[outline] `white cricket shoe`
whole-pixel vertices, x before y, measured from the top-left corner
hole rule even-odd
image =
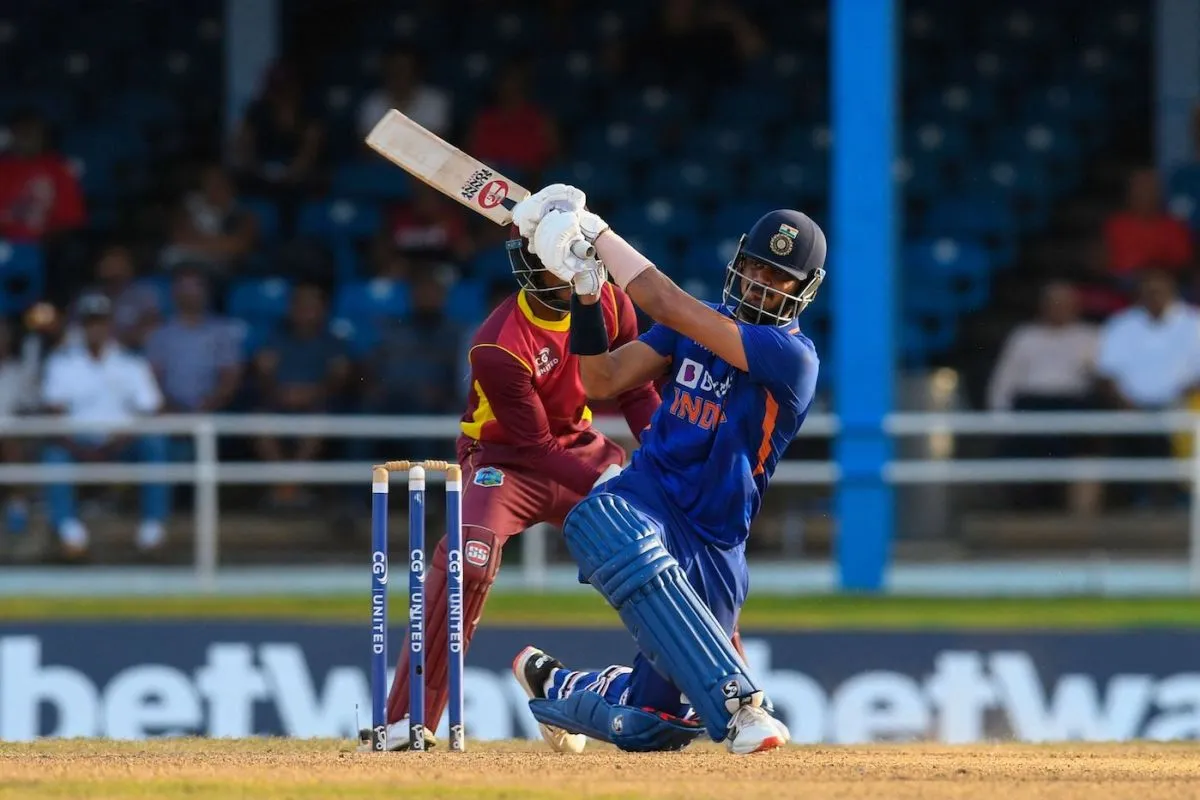
[[[410,750],[410,729],[409,718],[406,716],[400,720],[387,726],[386,737],[386,748],[388,752],[405,751]],[[359,732],[358,752],[371,752],[371,728],[361,728]],[[429,750],[437,746],[437,740],[432,731],[426,728],[424,732],[425,749]]]
[[[557,659],[532,646],[527,646],[515,656],[512,666],[512,672],[530,699],[545,699],[545,683],[551,676],[554,669],[565,669],[563,663]],[[556,752],[576,754],[582,753],[587,743],[587,737],[582,734],[573,734],[555,726],[539,723],[539,729],[543,738]]]
[[[772,717],[761,707],[750,705],[743,705],[734,713],[727,726],[726,746],[729,752],[740,755],[769,751],[780,747],[790,741],[790,733],[785,725]]]

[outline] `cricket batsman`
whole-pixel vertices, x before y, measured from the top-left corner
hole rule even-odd
[[[566,516],[564,534],[583,581],[590,582],[618,613],[640,649],[631,667],[613,666],[599,672],[574,671],[535,647],[524,648],[514,660],[513,672],[528,694],[533,715],[546,727],[601,740],[631,751],[678,750],[705,732],[736,755],[772,750],[789,741],[789,730],[763,708],[764,692],[730,641],[749,587],[744,545],[777,462],[802,425],[814,395],[819,362],[811,341],[801,333],[796,320],[815,296],[825,276],[826,239],[819,227],[805,214],[787,209],[767,213],[750,228],[727,267],[721,304],[704,304],[683,291],[580,201],[571,188],[555,184],[514,208],[514,219],[531,250],[554,275],[574,285],[569,341],[589,397],[617,396],[664,376],[663,401],[628,468],[596,487]],[[606,272],[657,324],[637,340],[616,347],[606,334],[604,294],[594,289]],[[575,257],[570,247],[582,237],[594,245],[598,260]]]
[[[500,565],[502,549],[509,538],[540,522],[561,525],[566,514],[600,481],[617,473],[626,460],[625,450],[593,429],[577,358],[569,349],[571,286],[553,276],[529,250],[515,228],[505,247],[520,289],[494,310],[477,332],[469,352],[471,387],[457,445],[457,460],[463,471],[462,515],[464,539],[464,653],[477,626]],[[432,736],[448,703],[447,590],[447,543],[443,537],[434,554],[426,578],[426,747],[436,744]],[[629,297],[593,272],[594,305],[607,347],[618,348],[638,338],[637,318]],[[407,749],[409,741],[409,669],[407,647],[400,656],[387,704],[389,749]],[[606,396],[615,397],[634,437],[640,438],[661,400],[647,378]],[[563,196],[582,205],[582,192]]]

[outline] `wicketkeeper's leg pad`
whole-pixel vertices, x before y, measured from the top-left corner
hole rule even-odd
[[[761,704],[762,693],[747,676],[747,668],[730,643],[730,639],[689,582],[675,558],[663,546],[660,524],[617,495],[602,493],[588,496],[570,513],[564,523],[564,536],[583,576],[610,602],[654,668],[684,692],[714,741],[723,741],[731,714],[744,703]]]
[[[597,692],[579,691],[562,700],[533,699],[528,702],[531,710],[537,721],[615,745],[622,750],[634,752],[672,751],[681,749],[703,734],[704,728],[700,723],[687,721],[661,713],[622,705],[611,705]]]

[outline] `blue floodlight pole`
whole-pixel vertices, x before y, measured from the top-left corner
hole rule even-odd
[[[883,482],[882,471],[893,450],[883,430],[883,419],[893,406],[896,350],[894,276],[898,215],[892,172],[897,122],[897,63],[901,18],[898,0],[830,0],[831,100],[833,138],[830,246],[837,258],[830,276],[832,298],[834,401],[842,429],[835,443],[835,458],[841,473],[835,501],[837,529],[836,555],[842,590],[868,592],[883,589],[894,529],[893,490]]]

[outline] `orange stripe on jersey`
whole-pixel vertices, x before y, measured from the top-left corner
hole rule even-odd
[[[764,472],[765,463],[771,453],[772,446],[771,439],[775,429],[779,404],[768,390],[766,394],[765,411],[762,427],[763,435],[758,454],[758,461],[753,474],[756,476]]]

